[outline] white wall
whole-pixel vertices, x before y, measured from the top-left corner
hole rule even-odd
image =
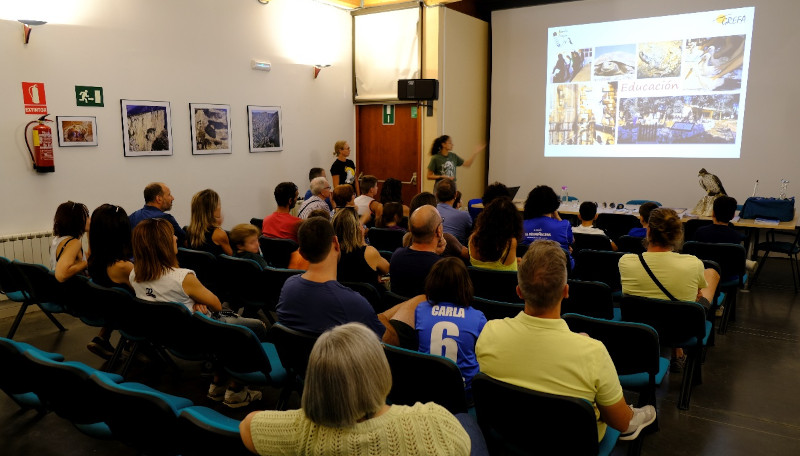
[[[800,46],[797,19],[800,15],[800,3],[796,0],[773,0],[765,3],[748,0],[671,1],[586,0],[553,5],[495,11],[492,18],[492,81],[490,181],[499,180],[509,185],[522,185],[521,196],[535,185],[544,184],[557,188],[567,184],[571,194],[585,200],[624,202],[629,199],[651,198],[673,207],[692,207],[704,194],[698,183],[697,172],[703,167],[720,177],[727,191],[741,203],[751,194],[755,179],[760,179],[759,196],[778,196],[780,178],[790,179],[790,195],[796,195],[800,184],[800,161],[797,144],[798,61],[797,50]],[[547,27],[724,9],[755,5],[755,16],[741,154],[740,159],[679,159],[543,158],[545,103]]]
[[[139,0],[132,2],[93,0],[61,0],[57,3],[64,14],[33,30],[30,43],[23,46],[21,24],[11,20],[0,20],[0,54],[3,58],[0,85],[0,235],[50,229],[56,205],[69,199],[87,204],[90,210],[105,202],[123,205],[129,213],[143,206],[142,190],[149,181],[165,181],[176,197],[173,213],[181,224],[188,224],[191,195],[207,187],[221,193],[225,228],[263,216],[276,208],[272,192],[278,181],[293,180],[304,193],[310,166],[330,167],[334,141],[341,139],[353,141],[355,128],[351,80],[351,17],[347,12],[308,0],[275,1],[263,6],[256,1],[178,0]],[[37,117],[23,114],[21,81],[44,82],[50,114],[97,116],[99,147],[55,148],[56,173],[39,175],[33,171],[23,137],[24,124]],[[174,156],[123,158],[120,99],[171,101]],[[230,104],[233,154],[209,156],[190,155],[189,102]],[[246,105],[282,106],[284,148],[282,152],[249,154]],[[75,107],[74,85],[103,86],[106,105],[101,108]],[[271,61],[273,70],[267,73],[249,69],[251,57]],[[18,18],[17,4],[0,7],[2,19]],[[314,80],[312,66],[315,62],[332,64]]]

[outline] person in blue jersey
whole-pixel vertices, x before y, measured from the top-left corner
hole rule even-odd
[[[523,237],[522,244],[528,245],[537,240],[550,240],[558,242],[563,249],[569,252],[570,269],[574,267],[574,260],[571,255],[572,250],[571,245],[574,241],[572,228],[569,222],[560,218],[558,211],[560,204],[560,199],[552,188],[541,184],[530,191],[524,205]]]
[[[428,275],[425,286],[426,301],[420,303],[415,310],[415,326],[419,339],[419,351],[447,357],[456,363],[461,371],[468,399],[471,398],[471,379],[480,371],[475,352],[475,344],[487,320],[482,312],[470,306],[473,296],[473,287],[467,270],[463,262],[455,257],[448,257],[441,260],[435,264]]]

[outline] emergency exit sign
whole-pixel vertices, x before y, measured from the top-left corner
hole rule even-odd
[[[395,125],[395,105],[383,105],[383,114],[382,119],[383,117],[382,125]]]
[[[76,106],[85,106],[102,107],[104,106],[103,87],[86,86],[75,86],[76,102]]]

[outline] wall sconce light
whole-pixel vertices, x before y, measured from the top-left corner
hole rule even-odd
[[[266,61],[262,61],[254,59],[251,59],[251,68],[254,70],[267,71],[267,72],[271,70],[271,63]]]
[[[321,70],[321,69],[330,67],[332,65],[326,64],[319,64],[314,66],[314,79],[316,79]]]
[[[268,4],[270,0],[259,0],[257,1],[261,4],[265,4],[264,5]]]
[[[19,19],[18,21],[23,24],[23,34],[24,44],[28,44],[30,35],[33,27],[34,26],[42,25],[48,23],[45,21],[35,20]]]

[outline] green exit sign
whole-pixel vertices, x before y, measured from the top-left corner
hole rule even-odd
[[[383,118],[382,125],[395,125],[395,105],[383,105],[383,111],[382,120]]]
[[[104,107],[103,87],[85,86],[75,86],[76,104],[78,106],[87,106]]]

